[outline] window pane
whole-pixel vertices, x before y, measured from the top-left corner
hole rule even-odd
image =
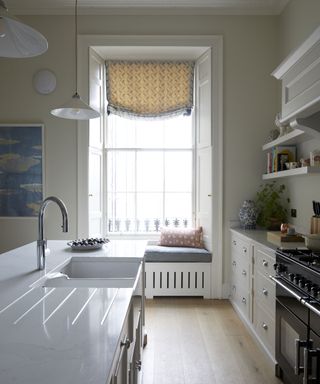
[[[136,146],[135,139],[135,125],[133,120],[125,119],[115,115],[111,115],[108,117],[107,132],[107,146],[110,148],[132,148]]]
[[[137,152],[137,192],[159,192],[163,190],[163,153],[159,152],[147,151]]]
[[[166,120],[165,136],[164,147],[167,148],[192,148],[192,118],[189,116],[181,116]]]
[[[115,194],[108,193],[108,217],[112,222],[109,226],[108,230],[110,230],[110,225],[113,232],[126,231],[128,224],[128,220],[130,221],[129,230],[134,230],[135,210],[135,193],[113,193]]]
[[[142,220],[149,219],[154,219],[158,218],[161,219],[163,212],[163,197],[162,193],[137,193],[137,217]]]
[[[114,151],[109,151],[108,154],[108,174],[107,172],[108,188],[107,186],[109,192],[124,192],[129,191],[133,192],[135,189],[135,153],[132,151],[122,151],[118,152]]]
[[[193,159],[192,144],[192,117],[178,117],[165,120],[132,120],[110,115],[108,119],[107,139],[108,137],[107,164],[107,231],[112,232],[151,232],[158,231],[161,225],[167,225],[175,227],[183,227],[192,225],[192,163]]]
[[[142,119],[136,121],[137,143],[137,148],[163,148],[164,144],[164,122],[161,120],[140,120]]]
[[[190,152],[175,151],[165,152],[165,188],[166,192],[192,192],[192,153],[190,149]]]
[[[176,218],[181,219],[191,219],[192,215],[191,204],[192,203],[191,198],[191,193],[167,193],[165,196],[165,217],[172,219]]]

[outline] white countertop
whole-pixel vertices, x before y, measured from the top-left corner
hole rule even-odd
[[[143,257],[146,242],[142,240],[114,240],[100,250],[88,252],[76,252],[71,250],[64,241],[48,241],[48,246],[51,251],[46,260],[46,271],[36,271],[36,242],[32,243],[0,255],[0,384],[105,384],[108,378],[124,320],[128,310],[133,289],[95,288],[30,288],[30,285],[59,264],[71,257],[85,255],[123,257]]]

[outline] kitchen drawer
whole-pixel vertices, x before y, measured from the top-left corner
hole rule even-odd
[[[243,315],[245,317],[248,319],[250,318],[250,299],[249,292],[241,288],[241,286],[238,286],[237,283],[233,283],[231,287],[231,300],[233,303],[237,308]]]
[[[255,276],[254,283],[254,299],[256,304],[263,307],[273,318],[275,315],[275,285],[270,279],[265,277],[265,276],[258,272]]]
[[[257,304],[255,308],[256,310],[255,329],[261,341],[271,354],[274,358],[275,352],[275,316],[271,316],[268,312],[258,305]]]
[[[240,260],[236,258],[232,262],[232,281],[239,287],[243,290],[245,291],[249,291],[250,289],[250,279],[249,268],[249,264],[242,260]]]
[[[255,246],[254,251],[254,264],[255,272],[259,272],[267,278],[269,278],[269,275],[274,275],[274,270],[273,266],[275,263],[275,251],[272,250],[264,247],[261,247]]]
[[[232,252],[236,252],[247,257],[249,257],[251,253],[251,247],[250,242],[248,242],[238,236],[237,236],[234,234],[232,234],[231,241],[231,248]]]

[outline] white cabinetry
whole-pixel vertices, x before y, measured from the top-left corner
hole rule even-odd
[[[251,321],[251,301],[250,297],[251,281],[251,274],[250,270],[252,251],[250,243],[246,241],[242,238],[232,233],[231,254],[231,300],[234,306],[245,321]]]
[[[269,150],[279,145],[286,145],[297,144],[312,138],[320,139],[320,25],[310,36],[273,71],[272,75],[277,79],[281,81],[282,93],[282,100],[280,122],[285,125],[289,125],[295,129],[291,132],[263,146],[263,150]],[[280,171],[263,175],[263,179],[269,179],[292,176],[320,173],[320,168],[314,167],[302,167],[300,168]]]
[[[263,344],[273,357],[275,354],[275,283],[270,280],[269,276],[274,274],[273,265],[275,261],[274,251],[262,246],[256,244],[253,246],[254,250],[253,258],[254,264],[254,278],[253,301],[254,305],[253,312],[253,322],[255,329]]]
[[[232,229],[231,234],[231,288],[230,300],[233,306],[236,311],[273,362],[275,362],[275,285],[268,277],[274,273],[273,266],[275,262],[275,252],[273,248],[270,248]]]
[[[284,60],[272,74],[276,78],[282,82],[282,102],[281,121],[287,123],[293,119],[299,117],[303,117],[312,115],[320,110],[320,27],[318,27],[304,42],[301,46],[296,49],[289,57]]]
[[[112,372],[108,384],[137,384],[141,383],[142,353],[143,340],[144,304],[144,273],[140,273],[140,278],[137,284],[131,300],[130,307],[123,325],[117,349],[115,355],[111,372]]]

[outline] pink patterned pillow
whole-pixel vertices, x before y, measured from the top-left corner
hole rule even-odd
[[[183,229],[174,229],[162,228],[161,230],[160,239],[158,245],[164,246],[177,247],[186,247],[199,248],[203,248],[203,236],[202,227],[197,228]]]

